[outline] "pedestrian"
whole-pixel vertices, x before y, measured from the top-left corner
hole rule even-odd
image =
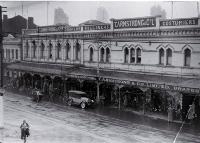
[[[29,129],[29,125],[24,119],[23,122],[20,127],[21,131],[21,139],[24,139],[24,137],[28,137],[30,134]]]

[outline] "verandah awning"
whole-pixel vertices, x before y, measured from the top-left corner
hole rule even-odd
[[[116,71],[108,71],[100,69],[99,74],[99,81],[102,82],[116,83],[117,84],[130,85],[142,87],[146,87],[160,89],[190,93],[195,93],[199,94],[200,92],[200,79],[198,78],[192,78],[178,77],[159,75],[152,75],[144,73],[131,73]],[[96,80],[97,74],[97,70],[93,68],[88,68],[81,66],[55,64],[43,63],[21,62],[19,63],[14,63],[7,66],[8,69],[19,71],[28,72],[38,73],[50,75],[53,75],[71,77],[85,79]]]

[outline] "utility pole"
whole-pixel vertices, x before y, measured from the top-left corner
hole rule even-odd
[[[7,8],[5,7],[0,6],[0,128],[3,128],[3,97],[4,93],[3,86],[3,37],[2,22],[2,13],[5,12],[7,12],[2,10],[3,8]]]

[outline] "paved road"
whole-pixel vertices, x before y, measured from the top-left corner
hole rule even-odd
[[[68,142],[71,143],[112,143],[172,143],[177,131],[177,129],[170,130],[167,126],[166,129],[164,127],[160,128],[154,128],[150,126],[144,125],[139,124],[139,123],[126,120],[122,120],[114,118],[111,116],[103,116],[91,111],[83,110],[73,107],[63,107],[47,102],[36,103],[32,102],[30,98],[7,92],[4,98],[5,112],[5,124],[4,135],[3,133],[5,143],[19,143],[23,142],[19,139],[20,133],[19,126],[23,119],[26,119],[29,123],[31,127],[31,136],[28,140],[28,143],[64,143]],[[177,143],[200,143],[200,133],[192,134],[185,132],[180,134],[178,138]]]

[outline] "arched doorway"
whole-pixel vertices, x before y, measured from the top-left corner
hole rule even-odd
[[[81,90],[87,93],[90,98],[91,99],[95,100],[96,99],[97,91],[97,85],[95,81],[88,80],[84,80],[86,81],[83,81]]]
[[[41,85],[42,81],[41,80],[41,76],[38,74],[34,74],[33,77],[33,88],[40,89],[42,89]]]
[[[80,90],[80,81],[79,83],[78,79],[72,78],[68,78],[66,81],[66,91],[73,90]]]
[[[104,105],[111,105],[112,103],[112,98],[114,89],[114,85],[113,84],[104,82],[105,83],[100,84],[99,88],[100,100],[103,99],[104,103]]]
[[[143,106],[144,98],[145,95],[143,91],[140,89],[136,87],[132,86],[125,86],[121,88],[121,105],[122,103],[123,107],[132,108],[135,110],[143,110]]]
[[[24,87],[27,88],[31,88],[32,86],[32,75],[30,73],[26,73],[23,75],[24,81]]]

